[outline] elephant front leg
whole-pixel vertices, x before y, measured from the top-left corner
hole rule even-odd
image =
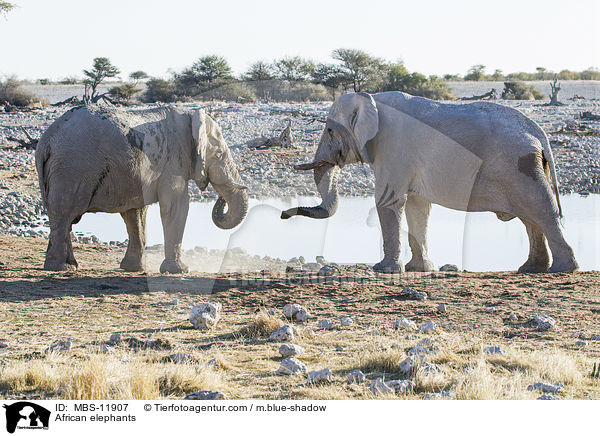
[[[187,193],[187,188],[183,192],[171,193],[159,197],[160,210],[164,236],[164,244],[165,258],[160,267],[160,272],[175,274],[188,272],[188,267],[181,261],[181,247],[183,235],[189,207],[189,199]]]
[[[400,224],[403,210],[406,199],[405,195],[398,196],[392,191],[389,193],[387,187],[380,197],[378,195],[377,209],[382,231],[383,239],[384,257],[382,261],[373,266],[374,271],[382,273],[399,273],[405,270],[399,259],[400,251]]]
[[[145,230],[145,226],[147,207],[145,206],[142,208],[129,210],[121,214],[122,217],[126,224],[129,240],[126,253],[119,266],[126,271],[144,271],[144,266],[143,257],[146,243]]]
[[[431,203],[421,197],[414,195],[409,195],[406,204],[406,215],[409,233],[408,238],[412,256],[411,260],[406,264],[406,271],[434,271],[434,267],[433,262],[429,259],[427,250],[427,231],[429,215],[431,210]]]

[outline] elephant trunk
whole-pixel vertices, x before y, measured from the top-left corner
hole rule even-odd
[[[227,183],[228,184],[218,185],[212,184],[219,196],[212,210],[212,218],[215,225],[222,229],[231,229],[240,224],[247,214],[248,208],[248,195],[245,188],[235,184]],[[224,210],[227,206],[227,211]]]
[[[338,205],[338,200],[337,179],[339,172],[339,167],[329,164],[314,167],[314,179],[321,197],[322,201],[320,205],[312,207],[299,207],[286,210],[282,213],[281,218],[286,219],[296,215],[306,216],[311,218],[320,219],[329,218],[336,212]]]

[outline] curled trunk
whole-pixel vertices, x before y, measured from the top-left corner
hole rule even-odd
[[[219,197],[212,210],[212,218],[215,225],[222,229],[231,229],[240,224],[247,214],[248,208],[248,196],[246,190],[238,187],[232,184],[216,185],[212,185],[219,195]],[[227,211],[224,210],[227,206]]]
[[[296,215],[306,216],[311,218],[320,219],[328,218],[336,212],[338,205],[338,200],[337,179],[339,172],[339,167],[330,164],[326,164],[314,168],[314,179],[321,197],[322,201],[320,205],[312,207],[299,207],[286,210],[282,213],[281,218],[286,219]]]

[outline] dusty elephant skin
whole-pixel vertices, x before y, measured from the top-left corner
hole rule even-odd
[[[68,270],[77,268],[70,237],[71,226],[86,212],[103,212],[120,213],[126,224],[129,240],[127,251],[121,263],[121,268],[130,271],[142,270],[145,241],[145,220],[147,205],[159,202],[165,241],[165,259],[160,268],[161,273],[175,273],[188,272],[181,259],[181,243],[189,206],[188,180],[194,180],[200,189],[205,189],[210,182],[220,196],[213,209],[213,221],[219,228],[228,229],[237,226],[245,217],[248,206],[248,198],[218,125],[201,110],[187,112],[167,107],[153,109],[126,111],[89,106],[75,108],[57,119],[40,138],[35,155],[41,193],[50,220],[50,233],[44,268],[48,270]]]
[[[385,92],[380,94],[352,93],[340,96],[332,105],[313,162],[295,166],[299,170],[314,170],[315,181],[323,203],[315,207],[298,207],[283,211],[281,218],[286,219],[297,214],[313,218],[328,218],[336,212],[338,199],[337,180],[339,169],[348,163],[368,163],[375,173],[375,198],[384,240],[384,259],[373,267],[375,271],[392,273],[404,271],[404,267],[399,260],[400,246],[400,220],[406,210],[412,259],[406,266],[406,271],[431,271],[434,267],[427,254],[426,232],[432,203],[463,211],[493,211],[503,222],[518,217],[524,224],[531,244],[527,261],[519,268],[519,272],[571,272],[578,268],[572,249],[564,239],[559,220],[562,215],[554,160],[547,136],[537,124],[517,110],[494,103],[445,104],[399,92]],[[546,240],[552,253],[553,262],[550,267]]]

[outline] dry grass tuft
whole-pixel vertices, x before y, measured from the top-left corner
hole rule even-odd
[[[367,353],[362,354],[359,359],[359,368],[364,371],[375,372],[398,372],[398,364],[407,357],[402,349],[389,349],[384,351]]]
[[[260,311],[250,323],[239,331],[239,336],[251,339],[265,338],[282,326],[283,324],[282,320],[276,316],[271,316],[264,311]]]

